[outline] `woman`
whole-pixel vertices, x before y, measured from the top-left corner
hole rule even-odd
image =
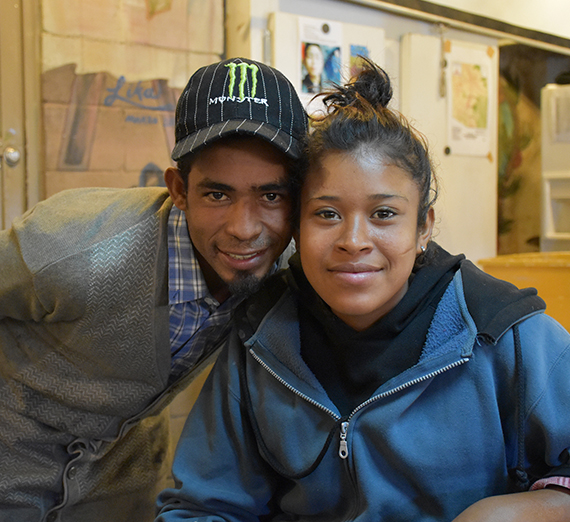
[[[522,290],[484,274],[462,256],[451,256],[431,240],[434,218],[435,185],[426,145],[406,121],[387,108],[392,93],[388,77],[370,62],[354,82],[324,97],[329,111],[309,139],[310,166],[302,189],[298,229],[298,255],[292,257],[290,270],[268,281],[263,290],[245,305],[185,428],[173,466],[178,488],[161,493],[159,520],[280,520],[445,521],[570,520],[569,469],[570,426],[568,373],[570,361],[570,335],[543,312],[545,306],[532,289]]]
[[[324,58],[323,51],[318,43],[306,43],[304,49],[304,54],[303,65],[306,71],[306,74],[303,79],[302,84],[302,92],[314,94],[320,93],[322,89],[322,75],[324,68]]]

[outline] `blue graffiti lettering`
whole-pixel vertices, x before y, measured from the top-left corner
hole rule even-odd
[[[105,98],[104,103],[105,106],[112,106],[117,99],[140,108],[157,111],[171,111],[175,109],[172,104],[168,103],[164,105],[155,107],[145,105],[143,101],[150,99],[156,100],[160,98],[161,95],[159,83],[159,93],[152,88],[143,89],[140,81],[134,88],[130,87],[128,88],[125,96],[121,95],[120,92],[125,85],[126,81],[125,77],[121,76],[117,81],[115,87],[106,89],[111,93]]]
[[[158,122],[158,118],[152,116],[148,116],[136,117],[132,115],[128,115],[125,120],[127,122],[138,124],[157,124]]]

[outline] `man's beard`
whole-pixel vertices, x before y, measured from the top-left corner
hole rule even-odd
[[[262,283],[267,276],[261,278],[253,274],[245,272],[243,273],[238,273],[234,279],[234,280],[228,283],[228,288],[231,294],[240,298],[246,298],[252,295],[260,288]]]

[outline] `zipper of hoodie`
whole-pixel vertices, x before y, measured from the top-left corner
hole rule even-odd
[[[339,455],[342,459],[346,459],[348,456],[348,448],[346,440],[347,437],[347,433],[349,425],[349,420],[341,422],[340,430],[340,444]]]
[[[348,458],[349,453],[347,439],[348,431],[351,420],[356,413],[370,404],[381,399],[392,395],[410,387],[430,379],[440,374],[466,363],[470,358],[464,357],[459,360],[445,366],[439,369],[405,383],[397,387],[372,397],[362,403],[356,408],[352,412],[346,420],[342,421],[340,426],[339,457],[344,460]],[[329,414],[334,420],[339,421],[342,417],[337,414],[330,409],[298,390],[273,371],[250,347],[249,351],[256,361],[278,381],[288,389],[303,399]]]
[[[253,358],[271,375],[284,386],[293,393],[330,415],[336,422],[342,419],[342,417],[333,411],[297,389],[282,378],[274,371],[250,348],[249,351]],[[353,498],[360,504],[358,490],[355,479],[348,463],[344,463],[350,480],[349,481],[354,493]],[[348,422],[341,422],[341,441],[343,436],[346,445],[346,428],[343,435],[343,426],[348,427]],[[353,506],[351,512],[355,514],[359,512],[358,506]],[[351,516],[346,520],[352,520],[355,516]]]
[[[341,423],[339,451],[339,457],[342,459],[347,459],[349,454],[347,440],[347,435],[351,420],[356,413],[370,404],[380,399],[385,398],[424,381],[428,380],[440,374],[457,367],[467,362],[470,358],[464,357],[463,358],[445,366],[437,370],[407,382],[397,387],[372,397],[367,400],[355,408],[346,420]]]
[[[341,416],[337,414],[333,411],[310,397],[297,389],[290,384],[281,377],[266,364],[260,357],[256,355],[254,351],[250,347],[249,351],[255,360],[271,375],[279,382],[292,392],[320,409],[330,415],[333,419],[337,421],[341,419]]]
[[[468,361],[468,358],[463,358],[440,369],[429,373],[421,377],[414,379],[395,388],[370,398],[353,410],[349,417],[344,420],[337,414],[330,409],[300,391],[287,382],[274,371],[250,348],[249,351],[252,356],[265,370],[290,391],[328,414],[337,421],[342,420],[340,424],[340,439],[339,456],[345,463],[350,480],[356,499],[360,498],[357,492],[358,490],[351,466],[346,461],[349,455],[347,440],[348,431],[352,417],[360,410],[375,401],[392,395],[414,385],[434,377],[446,371],[461,365]],[[353,506],[352,512],[358,513],[358,506]]]

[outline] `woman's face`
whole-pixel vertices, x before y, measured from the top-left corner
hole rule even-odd
[[[313,80],[320,81],[320,77],[322,73],[324,66],[324,60],[322,51],[319,46],[315,45],[310,45],[306,47],[305,54],[305,66],[309,75]]]
[[[429,213],[425,226],[418,230],[417,223],[419,200],[419,189],[409,174],[397,166],[384,164],[381,159],[371,154],[360,154],[357,161],[351,154],[336,151],[326,154],[319,166],[309,172],[302,193],[300,226],[298,244],[303,268],[307,278],[315,290],[339,318],[356,330],[365,330],[392,309],[401,300],[408,288],[408,280],[417,256],[429,240],[433,225],[433,209]]]

